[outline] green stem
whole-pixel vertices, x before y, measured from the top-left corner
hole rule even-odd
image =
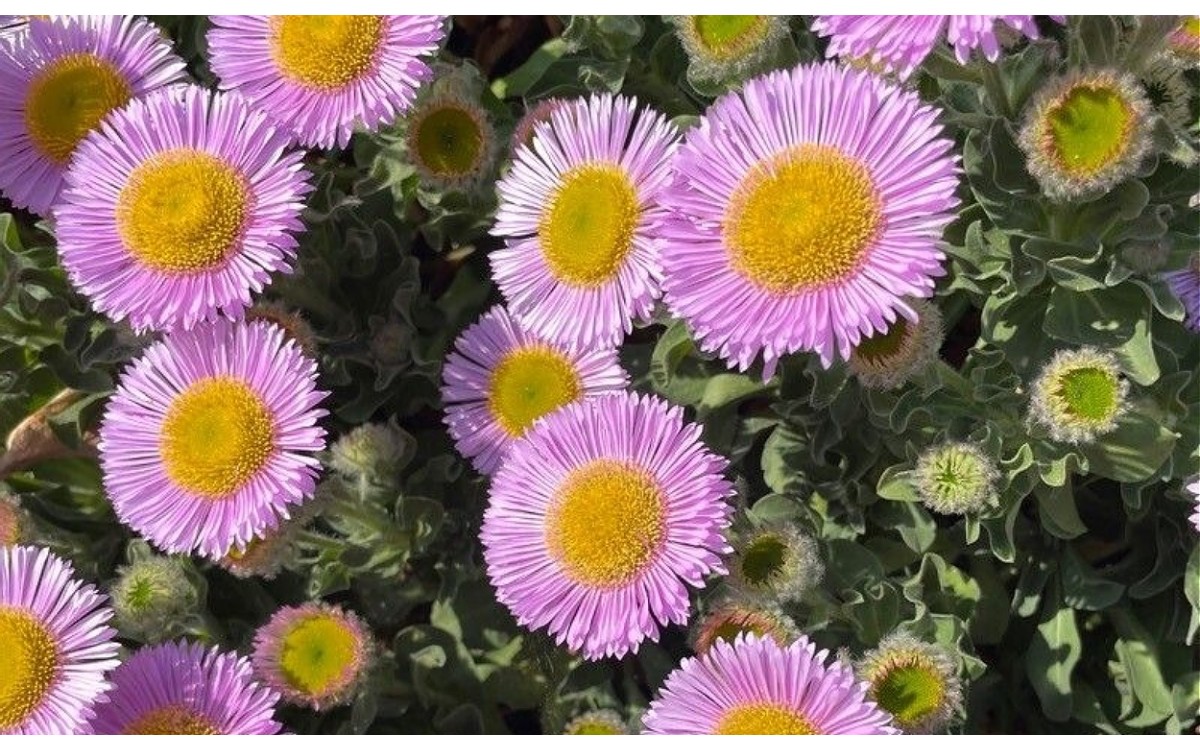
[[[985,60],[981,66],[983,84],[988,98],[996,113],[1006,119],[1013,120],[1013,112],[1009,98],[997,64]]]

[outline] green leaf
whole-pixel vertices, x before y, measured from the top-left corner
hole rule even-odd
[[[1078,555],[1071,547],[1065,547],[1060,558],[1060,570],[1064,603],[1075,609],[1081,610],[1100,611],[1106,609],[1119,601],[1125,590],[1123,585],[1100,577]]]
[[[1109,616],[1115,629],[1120,636],[1114,647],[1114,654],[1122,667],[1130,688],[1142,708],[1142,713],[1138,717],[1140,726],[1152,726],[1174,713],[1174,702],[1159,665],[1158,651],[1153,638],[1131,612],[1123,608],[1109,610]]]
[[[888,466],[880,476],[876,488],[876,494],[884,499],[909,503],[920,502],[920,498],[916,491],[913,481],[914,474],[912,470],[905,469],[903,464]]]
[[[1149,410],[1136,406],[1120,418],[1116,429],[1096,442],[1081,448],[1093,473],[1121,482],[1137,482],[1153,476],[1171,454],[1179,435],[1166,427]]]
[[[1072,539],[1086,533],[1087,529],[1079,515],[1071,485],[1068,481],[1061,487],[1039,486],[1035,492],[1042,526],[1052,534],[1062,539]]]
[[[1047,716],[1054,721],[1066,721],[1072,716],[1072,675],[1082,653],[1082,647],[1073,609],[1060,606],[1057,601],[1047,599],[1039,622],[1025,655],[1026,672]]]

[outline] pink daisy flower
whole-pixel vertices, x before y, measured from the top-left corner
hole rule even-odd
[[[282,607],[255,634],[252,661],[254,672],[262,682],[281,694],[286,701],[320,711],[349,702],[366,676],[372,649],[372,641],[369,631],[353,613],[322,603],[310,603],[295,607]]]
[[[412,106],[417,88],[433,74],[429,66],[422,58],[434,55],[445,36],[447,25],[445,16],[241,16],[219,15],[210,17],[213,26],[208,35],[210,65],[220,80],[220,88],[239,91],[283,126],[291,128],[301,145],[327,147],[347,145],[356,125],[375,131]]]
[[[811,26],[813,31],[830,39],[826,53],[828,57],[836,56],[867,60],[899,75],[902,79],[908,77],[944,38],[952,45],[958,61],[965,64],[973,50],[981,49],[989,61],[997,61],[1000,51],[1000,43],[995,32],[995,23],[1000,22],[1027,37],[1035,39],[1039,36],[1033,15],[972,15],[930,16],[908,15],[872,16],[818,15]],[[1050,16],[1061,24],[1063,16]]]
[[[99,706],[90,726],[91,733],[111,735],[269,735],[278,733],[282,726],[272,717],[280,695],[255,681],[248,660],[237,654],[182,641],[141,648],[112,673],[113,690],[108,702]]]
[[[539,420],[511,450],[493,479],[481,534],[488,574],[501,602],[509,607],[520,624],[532,628],[545,627],[556,640],[592,659],[634,652],[645,638],[657,639],[660,626],[686,622],[689,610],[689,586],[703,588],[707,573],[725,573],[720,557],[730,551],[724,536],[732,510],[726,499],[735,492],[723,475],[728,462],[708,451],[700,440],[700,426],[685,423],[682,410],[654,397],[620,393],[574,403]]]
[[[153,24],[131,16],[60,17],[27,25],[0,48],[0,144],[0,189],[14,204],[46,217],[58,199],[65,172],[78,145],[110,112],[147,93],[185,78],[184,62],[172,52],[170,44]]]
[[[213,94],[195,86],[177,86],[150,95],[113,114],[78,148],[57,213],[60,258],[74,284],[96,308],[115,320],[127,319],[136,329],[189,327],[222,314],[237,318],[277,272],[291,272],[305,197],[311,189],[300,152],[289,150],[289,138],[239,96]]]
[[[1193,524],[1197,531],[1200,531],[1200,477],[1186,485],[1186,490],[1192,494],[1194,501],[1195,513],[1188,518]]]
[[[647,734],[809,734],[898,734],[888,714],[866,698],[868,685],[857,680],[851,668],[837,661],[827,665],[828,651],[818,651],[804,635],[786,648],[767,636],[740,635],[731,643],[721,639],[700,657],[687,658],[670,674],[643,719]]]
[[[1161,276],[1183,306],[1185,312],[1184,325],[1192,331],[1200,332],[1200,252],[1192,254],[1186,267],[1181,269],[1165,273]]]
[[[637,318],[647,318],[659,294],[660,270],[657,242],[652,227],[667,215],[658,200],[670,178],[670,159],[676,143],[676,130],[657,112],[644,108],[639,114],[634,100],[605,94],[561,103],[549,111],[546,120],[535,123],[532,147],[518,146],[510,172],[496,184],[500,201],[492,234],[505,239],[505,247],[490,254],[494,280],[507,301],[509,311],[527,329],[544,338],[576,349],[617,346]]]
[[[316,390],[317,367],[280,328],[266,321],[239,324],[219,319],[210,325],[174,333],[151,345],[122,375],[116,392],[109,402],[101,425],[99,446],[104,485],[119,519],[166,552],[197,552],[216,558],[277,527],[299,505],[312,495],[320,464],[314,454],[325,448],[325,432],[316,421],[328,412],[316,407],[328,393]]]
[[[493,474],[512,443],[522,436],[537,419],[569,403],[606,393],[623,391],[628,384],[628,376],[619,364],[617,350],[611,347],[577,353],[523,330],[503,307],[497,304],[459,336],[443,368],[442,400],[446,406],[446,423],[460,453],[469,458],[480,473]]]
[[[0,547],[0,653],[3,659],[0,671],[0,734],[73,734],[92,717],[94,704],[110,687],[104,673],[117,665],[116,631],[107,625],[113,614],[96,588],[77,579],[72,565],[43,548],[24,546]]]
[[[664,299],[672,313],[688,322],[702,347],[745,371],[761,353],[767,379],[782,355],[801,350],[815,350],[827,366],[837,355],[847,359],[860,340],[887,329],[899,314],[916,323],[917,313],[904,297],[930,297],[944,257],[938,245],[944,228],[955,216],[958,169],[954,146],[937,123],[938,112],[911,93],[870,73],[825,62],[772,73],[749,81],[742,90],[719,98],[686,137],[674,161],[675,183],[662,200],[675,214],[661,229]]]

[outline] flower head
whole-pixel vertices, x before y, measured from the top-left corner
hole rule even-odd
[[[643,719],[648,734],[895,734],[889,715],[866,698],[866,685],[857,681],[849,668],[835,661],[827,665],[828,651],[818,650],[804,635],[786,648],[772,640],[744,634],[731,643],[719,640],[705,655],[685,659],[668,677]]]
[[[734,487],[722,476],[728,462],[708,451],[701,442],[699,425],[685,423],[682,410],[653,397],[620,393],[571,404],[539,420],[511,450],[493,479],[481,534],[488,574],[501,602],[511,610],[520,624],[533,628],[545,627],[556,640],[592,659],[635,651],[644,638],[656,639],[661,625],[686,622],[689,609],[688,586],[703,588],[706,573],[723,573],[720,556],[729,551],[724,538],[732,509],[726,501]]]
[[[262,682],[280,693],[286,701],[320,711],[348,702],[367,674],[372,646],[371,634],[354,614],[340,608],[321,603],[309,603],[296,607],[282,607],[255,634],[252,662],[255,673]]]
[[[930,448],[920,455],[914,470],[914,481],[917,494],[923,505],[940,514],[957,515],[980,512],[995,500],[999,472],[995,464],[974,444],[963,442],[947,442]]]
[[[753,79],[740,91],[719,98],[687,136],[674,161],[676,181],[664,199],[675,215],[661,228],[664,298],[671,311],[688,322],[701,345],[744,371],[761,353],[768,378],[782,355],[804,349],[815,350],[827,366],[838,353],[845,358],[862,339],[884,329],[900,315],[915,321],[917,314],[905,297],[929,297],[945,256],[937,245],[957,206],[958,167],[952,144],[936,121],[938,113],[916,96],[869,73],[829,63],[803,66]]]
[[[460,453],[469,458],[480,473],[491,474],[497,469],[508,448],[540,418],[571,403],[608,393],[621,392],[628,385],[628,376],[620,366],[616,349],[609,347],[577,353],[524,330],[502,306],[494,306],[458,337],[443,369],[442,399],[446,406],[446,423]]]
[[[921,16],[916,15],[868,16],[824,15],[816,18],[812,25],[813,32],[830,39],[826,52],[828,56],[863,58],[907,78],[944,38],[952,45],[958,61],[965,64],[973,50],[981,49],[988,61],[998,60],[1001,44],[996,34],[998,21],[1030,38],[1039,38],[1034,16],[1000,15]],[[1063,17],[1052,17],[1061,23]]]
[[[152,556],[134,562],[118,571],[118,577],[110,589],[116,624],[122,633],[145,642],[161,640],[164,630],[174,622],[193,611],[198,605],[199,595],[194,584],[189,578],[180,560],[172,557]]]
[[[578,715],[567,724],[563,731],[563,735],[624,735],[631,734],[627,723],[616,711],[605,709],[588,711]]]
[[[671,16],[670,20],[689,60],[689,77],[699,81],[735,82],[762,71],[768,66],[781,43],[789,34],[788,17],[779,16],[697,15],[693,16]]]
[[[1200,16],[1187,16],[1180,24],[1167,38],[1168,48],[1171,54],[1185,63],[1193,66],[1200,65]]]
[[[536,124],[532,146],[517,150],[511,170],[497,184],[500,202],[492,234],[505,239],[505,247],[491,254],[493,277],[514,316],[524,327],[545,339],[577,349],[616,346],[637,318],[647,318],[659,293],[660,268],[653,226],[666,215],[658,200],[669,179],[676,132],[663,116],[650,109],[637,110],[635,100],[604,94],[568,102],[551,112],[548,122]]]
[[[185,80],[184,62],[172,52],[170,44],[153,24],[133,16],[67,16],[27,25],[11,43],[0,43],[0,106],[0,189],[14,204],[48,217],[62,190],[64,174],[78,145],[109,113],[158,88]]]
[[[718,640],[732,643],[739,635],[749,634],[774,640],[781,648],[790,645],[799,635],[789,617],[776,608],[734,598],[723,602],[698,621],[691,638],[692,649],[699,655],[706,654]]]
[[[868,695],[881,708],[892,714],[896,725],[906,733],[927,734],[942,731],[962,708],[963,690],[956,663],[942,647],[921,641],[902,633],[894,633],[884,638],[877,648],[864,655],[857,668],[859,676],[871,686]]]
[[[213,94],[196,86],[180,86],[156,92],[111,115],[77,150],[57,212],[60,258],[74,284],[99,311],[118,321],[128,318],[134,328],[187,328],[222,314],[238,318],[276,271],[290,272],[296,249],[304,197],[311,189],[298,152],[287,151],[287,138],[239,97]]]
[[[848,361],[850,370],[866,388],[885,390],[895,388],[921,372],[937,359],[943,336],[942,317],[937,307],[929,301],[918,299],[911,302],[916,315],[915,321],[900,316],[883,331],[862,339],[854,349]]]
[[[214,16],[209,17],[213,26],[208,35],[210,62],[222,89],[237,90],[281,125],[292,129],[301,145],[325,147],[346,146],[356,125],[374,131],[411,107],[418,87],[433,74],[424,59],[438,50],[447,30],[444,16]]]
[[[313,493],[319,462],[313,454],[324,449],[325,431],[315,423],[327,412],[316,406],[327,394],[316,389],[316,367],[279,328],[267,322],[237,323],[219,320],[208,326],[174,333],[149,347],[123,374],[102,421],[99,447],[105,487],[119,518],[157,546],[169,552],[197,552],[216,557],[274,528]]]
[[[330,466],[338,473],[350,479],[386,477],[394,473],[409,449],[411,439],[401,430],[393,425],[381,423],[369,423],[360,425],[338,439],[331,448]]]
[[[141,648],[112,673],[113,690],[107,702],[98,707],[90,728],[93,734],[194,735],[277,734],[282,726],[272,717],[280,695],[255,681],[248,660],[233,653],[182,641]]]
[[[750,530],[738,535],[734,542],[734,551],[729,564],[732,579],[743,593],[761,601],[797,602],[803,599],[822,580],[825,569],[815,541],[791,524],[776,524]]]
[[[451,73],[435,84],[435,89],[428,96],[420,97],[406,117],[406,146],[409,157],[425,185],[438,190],[470,190],[488,175],[496,159],[497,139],[491,117],[479,102],[478,96],[461,76]]]
[[[553,112],[568,103],[570,100],[554,97],[537,100],[532,107],[528,107],[514,128],[510,143],[510,151],[514,157],[522,146],[531,148],[536,127],[542,123],[548,123]]]
[[[281,521],[276,527],[260,532],[240,546],[235,546],[215,560],[218,565],[239,579],[256,577],[271,580],[285,567],[293,563],[296,555],[295,543],[299,533],[317,516],[323,504],[319,491],[317,496],[307,501],[287,519]]]
[[[1122,376],[1118,361],[1114,355],[1088,346],[1075,350],[1060,350],[1045,366],[1032,386],[1031,401],[1031,417],[1047,428],[1053,440],[1073,444],[1089,443],[1117,428],[1117,419],[1128,410],[1129,383]]]
[[[1150,152],[1152,144],[1153,109],[1137,79],[1128,73],[1104,69],[1073,71],[1046,84],[1034,95],[1026,109],[1018,141],[1027,158],[1027,168],[1053,201],[1067,202],[1089,199],[1107,192],[1133,174]]]
[[[1163,278],[1181,303],[1185,312],[1185,325],[1193,331],[1200,332],[1200,252],[1193,252],[1186,267],[1175,271],[1164,273]]]
[[[249,321],[266,320],[281,328],[300,348],[304,354],[315,359],[318,355],[319,349],[314,330],[300,312],[290,308],[281,302],[273,301],[260,301],[246,311],[245,319]]]
[[[43,548],[24,546],[0,547],[0,652],[3,656],[3,668],[0,672],[0,734],[72,734],[92,717],[94,703],[110,688],[104,674],[117,664],[118,646],[114,630],[106,625],[113,614],[94,587],[77,579],[72,565]]]

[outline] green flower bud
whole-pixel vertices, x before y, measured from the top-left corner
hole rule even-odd
[[[115,624],[122,634],[149,643],[160,641],[173,636],[169,626],[195,610],[199,602],[198,591],[178,558],[156,556],[138,560],[118,570],[118,577],[110,589]]]
[[[928,449],[919,457],[914,470],[914,484],[922,503],[933,512],[949,515],[959,515],[981,511],[994,501],[998,471],[994,463],[977,446],[964,442],[948,442]]]
[[[796,602],[802,600],[823,579],[824,567],[816,542],[797,528],[789,525],[776,524],[738,535],[733,544],[734,552],[729,564],[731,575],[738,590],[745,596],[758,601]]]
[[[1115,355],[1090,347],[1059,351],[1046,366],[1033,384],[1031,398],[1031,418],[1047,428],[1052,439],[1071,444],[1087,444],[1115,429],[1119,418],[1128,410],[1129,383],[1122,377]]]
[[[924,642],[905,634],[893,633],[884,639],[877,648],[864,655],[857,667],[858,676],[870,685],[869,694],[871,699],[894,716],[896,725],[907,733],[926,734],[943,731],[963,708],[963,688],[955,662],[942,647]]]

